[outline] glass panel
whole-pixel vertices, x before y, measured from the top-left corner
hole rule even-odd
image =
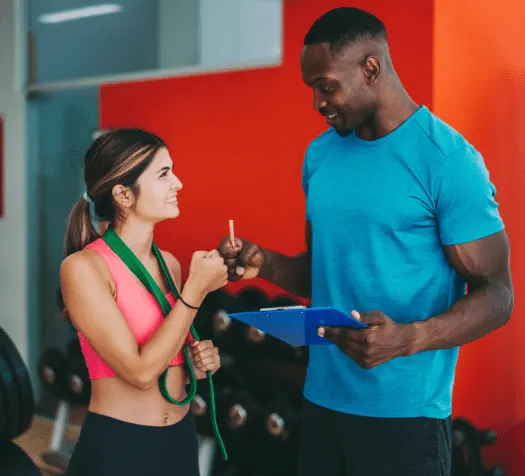
[[[146,70],[155,68],[157,64],[157,2],[150,0],[118,0],[118,3],[104,3],[82,0],[30,0],[30,27],[33,37],[36,68],[34,82],[43,83]]]
[[[39,84],[133,73],[137,74],[181,67],[212,67],[218,65],[233,68],[242,68],[245,63],[276,64],[281,57],[282,0],[98,0],[29,0],[29,27],[32,34],[34,57],[32,64],[33,76],[31,82]]]

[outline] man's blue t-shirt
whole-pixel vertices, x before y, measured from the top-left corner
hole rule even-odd
[[[354,134],[342,138],[333,130],[327,131],[313,141],[306,152],[303,169],[303,186],[306,197],[306,214],[312,226],[312,306],[333,306],[346,312],[379,310],[395,321],[403,323],[427,319],[445,312],[466,293],[466,284],[448,262],[442,246],[459,244],[482,238],[500,231],[504,228],[495,199],[495,191],[482,157],[461,135],[435,116],[424,106],[394,131],[376,141],[363,141]],[[304,397],[316,404],[341,412],[374,417],[421,417],[445,418],[451,414],[452,393],[458,348],[423,352],[407,357],[400,357],[371,369],[363,369],[335,345],[311,347]]]

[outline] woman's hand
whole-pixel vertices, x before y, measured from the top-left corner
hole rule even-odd
[[[211,340],[204,340],[202,341],[194,341],[188,344],[188,354],[196,379],[198,380],[206,378],[206,372],[211,371],[213,375],[221,366],[220,360],[219,349],[215,346]]]
[[[218,289],[224,286],[228,283],[228,271],[223,259],[217,250],[213,250],[208,252],[204,251],[198,251],[194,253],[192,257],[188,279],[184,288],[190,288],[205,295]]]

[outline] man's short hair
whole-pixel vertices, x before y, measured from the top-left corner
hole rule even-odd
[[[362,41],[377,39],[387,41],[387,36],[386,29],[383,23],[375,16],[370,13],[363,10],[351,7],[340,7],[329,11],[316,20],[307,33],[304,39],[304,45],[309,45],[323,43],[329,43],[332,55],[336,56],[347,46]]]

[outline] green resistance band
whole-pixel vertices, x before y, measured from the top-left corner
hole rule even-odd
[[[110,225],[102,237],[108,245],[121,259],[138,278],[150,293],[155,297],[162,309],[165,318],[172,308],[161,290],[153,278],[133,252],[129,248],[120,238]],[[188,353],[185,344],[182,349],[185,357],[185,363],[190,375],[190,389],[186,398],[181,401],[177,401],[172,398],[168,391],[166,382],[167,378],[168,368],[163,372],[159,378],[159,388],[162,395],[168,402],[179,406],[183,406],[191,402],[195,397],[197,389],[197,381],[192,367],[189,363]],[[211,371],[206,372],[210,390],[210,401],[211,417],[214,433],[219,443],[224,460],[228,460],[228,456],[218,428],[216,413],[215,396],[214,392],[213,379]],[[173,280],[163,257],[157,246],[153,243],[152,248],[164,274],[175,297],[180,298],[180,294]],[[190,331],[194,339],[200,340],[198,334],[192,324]]]

